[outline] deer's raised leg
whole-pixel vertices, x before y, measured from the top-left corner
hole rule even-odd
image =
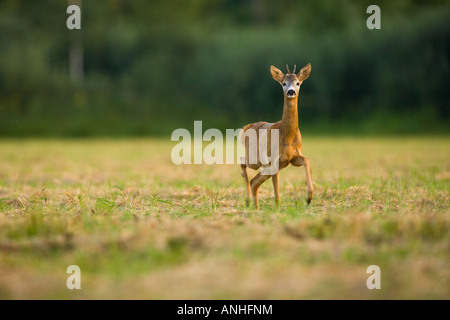
[[[254,202],[256,209],[259,209],[258,196],[258,190],[262,183],[263,183],[271,177],[271,175],[262,175],[260,171],[251,181],[250,183],[251,187],[251,190]]]
[[[311,201],[313,196],[314,189],[313,189],[311,172],[309,159],[306,158],[302,156],[298,156],[291,161],[291,164],[298,167],[303,165],[305,168],[306,175],[307,191],[307,202],[309,205]]]
[[[305,168],[307,185],[307,203],[309,204],[311,201],[313,197],[313,193],[314,191],[312,183],[312,178],[311,174],[310,165],[309,159],[305,158],[304,159],[305,165],[304,163]]]
[[[274,175],[272,175],[272,180],[274,191],[275,201],[277,206],[280,207],[280,201],[279,184],[279,171]]]
[[[249,204],[251,192],[249,178],[248,180],[247,167],[245,164],[241,164],[241,171],[242,169],[241,175],[243,176],[246,186],[247,191],[246,202],[246,206],[250,205]]]

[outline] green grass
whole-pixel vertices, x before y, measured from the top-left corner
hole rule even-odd
[[[303,168],[286,167],[280,174],[281,210],[275,209],[271,183],[267,181],[260,190],[261,211],[244,207],[244,186],[238,165],[194,165],[176,166],[171,163],[170,154],[173,144],[168,139],[70,140],[0,140],[0,299],[31,298],[77,299],[82,298],[223,298],[276,299],[329,298],[406,299],[429,298],[448,299],[450,295],[450,234],[449,230],[450,144],[448,137],[324,138],[305,135],[303,152],[311,161],[315,192],[312,204],[307,206],[305,200],[305,176]],[[67,267],[74,264],[82,269],[82,290],[66,289]],[[374,264],[381,267],[381,290],[368,290],[366,268]]]

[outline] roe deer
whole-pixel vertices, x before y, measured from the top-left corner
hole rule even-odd
[[[280,83],[283,89],[284,95],[284,102],[282,120],[275,123],[259,122],[246,125],[243,129],[243,143],[245,147],[245,161],[241,165],[242,175],[245,181],[247,189],[247,205],[252,195],[257,210],[259,208],[258,201],[258,188],[267,180],[272,177],[275,199],[277,206],[280,207],[279,180],[279,171],[291,164],[298,167],[305,166],[307,187],[307,204],[311,202],[313,195],[313,189],[310,166],[309,160],[302,155],[302,145],[301,136],[298,125],[298,96],[300,87],[303,81],[308,78],[312,66],[308,64],[295,75],[295,70],[291,73],[287,67],[288,74],[284,74],[281,70],[273,66],[270,67],[271,74],[274,80]],[[279,145],[278,169],[274,175],[265,175],[260,172],[249,182],[247,172],[247,167],[256,170],[262,166],[261,160],[259,154],[256,155],[257,159],[256,163],[249,162],[249,149],[252,148],[258,148],[261,133],[265,131],[267,135],[267,153],[270,157],[272,130],[278,129],[278,147]],[[248,129],[253,129],[256,133],[257,143],[254,147],[255,141],[251,141],[245,133]]]

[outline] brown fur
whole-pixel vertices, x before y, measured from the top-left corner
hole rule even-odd
[[[256,208],[258,208],[258,198],[257,193],[261,184],[272,176],[276,204],[280,207],[279,182],[279,171],[291,164],[295,166],[305,166],[307,185],[307,199],[308,205],[311,201],[313,196],[313,189],[309,161],[302,153],[302,141],[300,132],[298,126],[298,94],[293,98],[288,98],[285,93],[282,119],[275,123],[260,122],[249,124],[243,127],[244,132],[251,128],[255,129],[259,144],[259,129],[268,129],[267,141],[268,151],[268,155],[270,158],[271,134],[271,129],[279,129],[279,169],[277,173],[271,176],[258,173],[250,182],[247,173],[247,167],[255,170],[261,167],[259,159],[256,164],[249,164],[249,139],[245,139],[244,144],[246,152],[246,163],[241,165],[242,172],[247,188],[247,204],[252,194]],[[297,83],[301,84],[309,75],[311,68],[309,63],[297,74],[289,74],[284,75],[279,69],[271,66],[271,71],[272,77],[282,85],[287,82]]]

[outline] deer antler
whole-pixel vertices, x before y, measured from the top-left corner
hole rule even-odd
[[[296,70],[296,65],[294,65],[294,68],[292,73],[295,74]]]
[[[290,72],[288,66],[288,64],[286,64],[286,67],[289,75]]]

